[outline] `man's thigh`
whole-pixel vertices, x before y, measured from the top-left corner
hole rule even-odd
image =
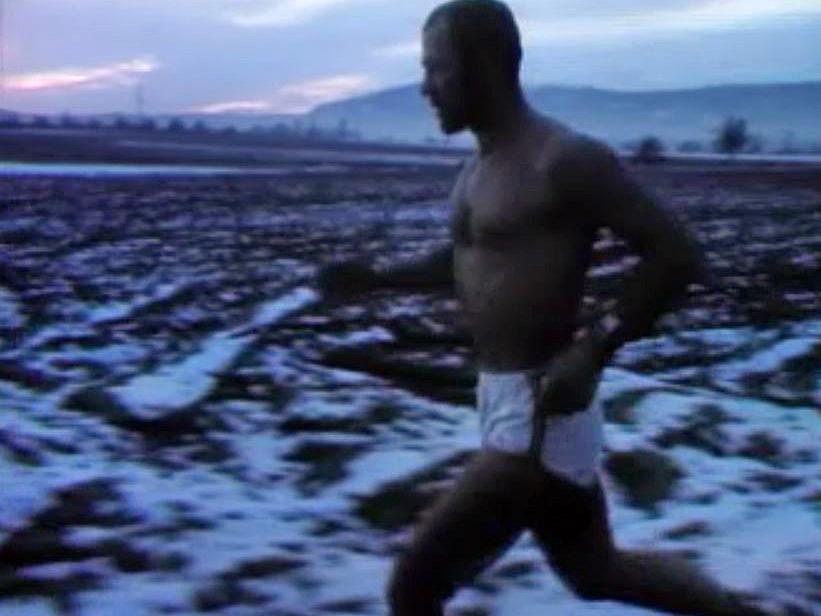
[[[442,585],[442,594],[448,594],[456,585],[470,580],[504,551],[519,535],[527,523],[527,488],[526,463],[509,455],[483,451],[476,454],[452,489],[443,495],[423,516],[415,531],[410,545],[398,562],[396,575],[406,575],[418,579],[422,576],[433,576],[436,580],[426,580],[428,584]]]
[[[575,586],[579,578],[589,581],[606,577],[611,557],[614,549],[611,529],[609,525],[606,498],[598,479],[592,488],[583,488],[554,477],[549,477],[540,490],[538,501],[539,506],[529,526],[551,565],[564,580]]]

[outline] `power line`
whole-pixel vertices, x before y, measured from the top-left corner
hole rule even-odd
[[[137,114],[140,119],[142,119],[144,115],[144,100],[142,82],[138,81],[135,87],[135,93]]]
[[[5,0],[0,0],[0,104],[1,106],[4,100],[5,90],[5,29]]]

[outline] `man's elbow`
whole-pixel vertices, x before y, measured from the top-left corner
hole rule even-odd
[[[672,275],[675,279],[675,283],[679,286],[685,294],[688,287],[693,284],[704,285],[708,278],[708,271],[704,255],[690,238],[684,238],[674,250],[670,251],[668,259]]]
[[[689,236],[685,238],[685,248],[683,251],[683,275],[687,284],[696,284],[703,285],[707,282],[708,276],[708,269],[705,255],[693,238]]]
[[[709,276],[709,271],[705,257],[701,253],[696,252],[689,270],[690,274],[689,284],[697,284],[703,286],[707,284]]]

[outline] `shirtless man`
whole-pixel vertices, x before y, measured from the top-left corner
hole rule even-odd
[[[701,273],[700,257],[686,233],[627,175],[609,148],[533,111],[524,100],[518,77],[521,54],[518,30],[508,7],[493,0],[454,0],[434,9],[423,28],[423,94],[435,108],[442,130],[449,135],[468,128],[478,139],[478,151],[463,167],[451,195],[453,244],[423,261],[380,273],[351,267],[325,270],[325,288],[344,280],[344,286],[454,283],[474,338],[479,373],[477,394],[483,445],[457,483],[425,516],[405,553],[398,559],[389,585],[388,598],[393,616],[442,615],[444,600],[529,529],[564,582],[582,599],[621,601],[671,613],[725,616],[760,614],[711,581],[681,557],[668,553],[623,550],[614,546],[598,474],[603,422],[601,409],[591,404],[602,368],[622,344],[648,334],[659,315],[674,307]],[[581,331],[578,322],[584,282],[596,231],[607,227],[641,257],[616,309],[600,322]]]

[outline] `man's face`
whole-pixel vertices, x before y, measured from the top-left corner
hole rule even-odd
[[[436,21],[423,31],[422,52],[422,63],[424,74],[421,90],[422,95],[429,99],[436,112],[442,131],[447,134],[456,133],[466,128],[468,124],[466,93],[464,88],[461,68],[446,23],[441,19]]]

